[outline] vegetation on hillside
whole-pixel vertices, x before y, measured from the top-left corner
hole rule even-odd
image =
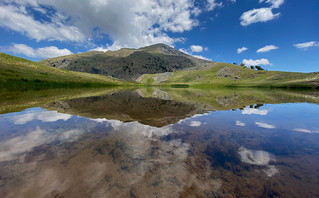
[[[13,86],[17,85],[21,86],[25,85],[46,86],[97,86],[119,85],[128,84],[122,81],[115,79],[100,75],[95,75],[91,74],[60,69],[48,66],[25,59],[1,53],[0,52],[0,85]]]
[[[139,83],[148,83],[152,82],[153,85],[188,85],[192,87],[276,87],[313,88],[319,88],[319,73],[306,73],[288,72],[272,71],[256,70],[232,64],[223,63],[219,63],[215,66],[194,70],[187,70],[179,71],[166,75],[166,77],[158,78],[159,74],[145,74],[139,78]]]

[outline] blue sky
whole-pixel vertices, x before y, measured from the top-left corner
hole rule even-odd
[[[110,50],[116,50],[123,47],[137,48],[157,43],[165,43],[189,54],[219,62],[257,64],[268,70],[311,72],[319,70],[319,0],[302,1],[298,0],[146,0],[8,0],[2,0],[0,4],[0,51],[6,53],[37,61],[46,58],[95,50],[105,51]]]

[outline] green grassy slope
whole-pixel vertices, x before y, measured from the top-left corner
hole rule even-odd
[[[48,66],[25,59],[1,53],[0,52],[0,84],[4,85],[25,84],[36,84],[47,85],[52,84],[81,86],[86,85],[95,86],[120,85],[129,84],[122,81],[104,76],[79,72],[70,71],[56,68]]]
[[[186,84],[192,87],[218,86],[239,87],[298,87],[305,88],[303,87],[319,88],[319,73],[301,73],[291,72],[269,71],[260,71],[254,70],[231,64],[223,63],[219,63],[215,66],[196,70],[186,70],[174,72],[170,75],[166,75],[166,77],[159,77],[160,74],[145,74],[138,79],[140,83],[148,84],[150,83],[156,85],[171,85]],[[159,81],[155,79],[162,79]]]

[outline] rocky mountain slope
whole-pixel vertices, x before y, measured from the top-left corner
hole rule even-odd
[[[69,70],[96,74],[100,74],[126,80],[134,80],[143,74],[151,74],[168,72],[172,72],[189,68],[199,68],[209,66],[214,66],[214,62],[196,58],[181,52],[165,44],[157,44],[137,49],[131,49],[125,48],[115,51],[100,52],[94,51],[83,53],[42,60],[39,62],[46,65]]]

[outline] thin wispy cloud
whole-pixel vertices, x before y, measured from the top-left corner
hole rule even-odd
[[[262,122],[255,122],[255,124],[259,127],[269,129],[273,129],[277,127],[273,125],[272,125]]]
[[[249,49],[246,47],[242,47],[237,49],[237,53],[239,54]]]
[[[267,45],[257,50],[257,53],[260,53],[267,52],[280,48],[274,45]]]
[[[295,47],[301,49],[307,49],[311,47],[318,47],[319,45],[319,43],[315,41],[311,41],[309,42],[294,44]]]

